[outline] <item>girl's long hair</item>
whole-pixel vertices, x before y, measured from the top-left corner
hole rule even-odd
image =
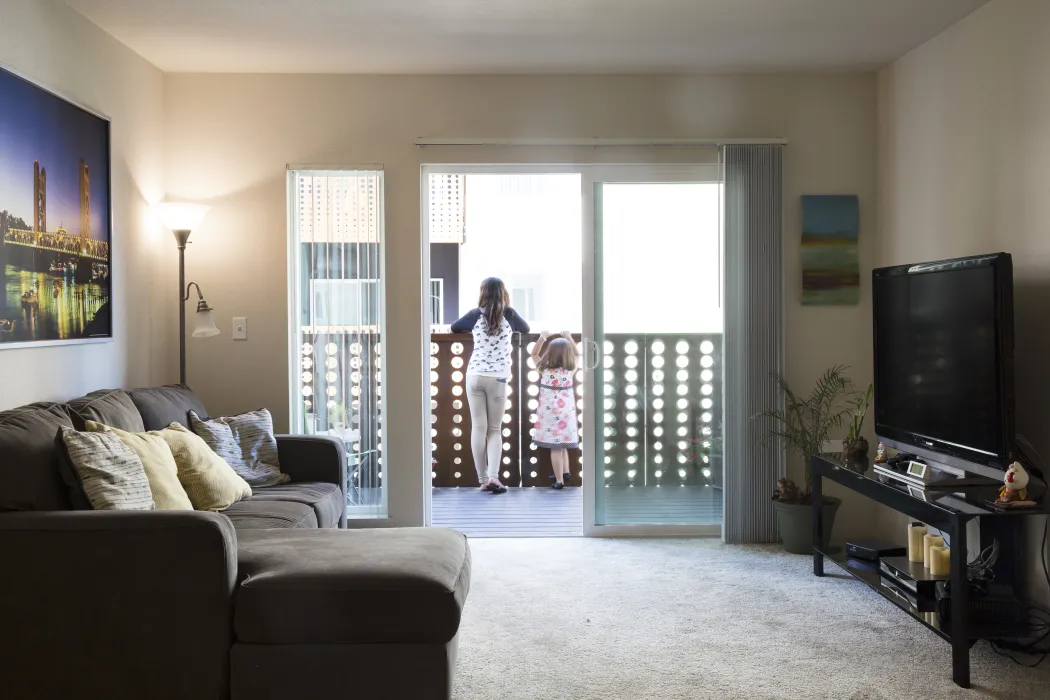
[[[540,359],[538,370],[543,370],[559,368],[574,371],[576,368],[576,357],[572,344],[566,339],[562,337],[553,339],[549,342],[547,347]]]
[[[509,293],[501,278],[491,277],[484,280],[481,285],[478,306],[483,311],[486,324],[486,330],[489,335],[499,335],[502,326],[504,311],[509,305]]]

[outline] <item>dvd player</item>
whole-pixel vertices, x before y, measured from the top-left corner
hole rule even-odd
[[[958,475],[942,471],[924,463],[913,460],[907,463],[904,469],[897,470],[890,466],[882,464],[877,464],[873,467],[875,472],[906,486],[922,489],[950,484],[961,479]]]
[[[880,559],[880,574],[893,581],[916,597],[923,599],[936,599],[936,586],[938,582],[948,580],[950,576],[933,575],[925,568],[921,562],[911,562],[907,557],[895,556]]]
[[[887,542],[874,540],[859,540],[846,543],[846,552],[849,557],[871,561],[877,561],[884,557],[903,556],[907,554],[907,547],[899,546]]]

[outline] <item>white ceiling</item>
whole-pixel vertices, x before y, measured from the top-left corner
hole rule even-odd
[[[886,64],[950,26],[988,0],[67,0],[68,4],[166,72],[465,73],[543,73],[556,72],[615,73],[825,70],[870,69]]]

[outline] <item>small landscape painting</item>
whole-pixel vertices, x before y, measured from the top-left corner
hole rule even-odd
[[[860,295],[860,277],[858,247],[859,227],[859,201],[856,195],[803,195],[802,200],[802,237],[801,256],[804,305],[857,305]]]

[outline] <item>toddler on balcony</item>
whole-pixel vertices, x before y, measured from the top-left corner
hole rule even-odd
[[[561,489],[571,479],[568,449],[578,449],[578,430],[574,386],[574,375],[576,368],[577,347],[568,330],[553,337],[544,330],[532,348],[531,355],[539,376],[539,391],[536,415],[534,442],[537,446],[550,449],[553,474],[552,488]]]

